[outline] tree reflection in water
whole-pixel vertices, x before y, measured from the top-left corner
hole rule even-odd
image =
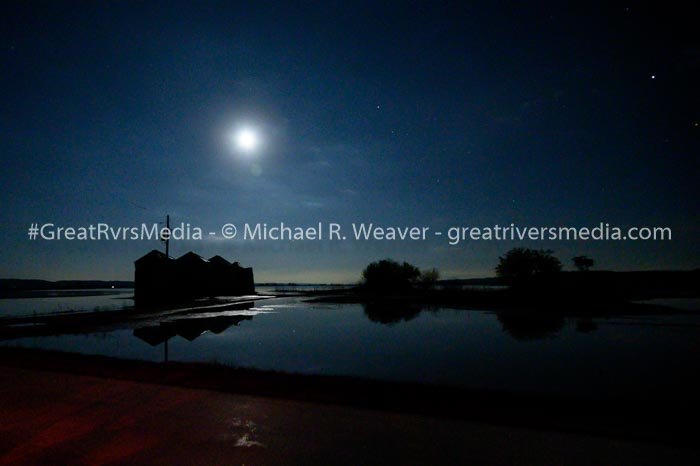
[[[556,337],[563,328],[565,323],[565,317],[553,312],[517,310],[507,310],[494,312],[504,332],[517,340],[524,341]],[[369,302],[363,304],[364,313],[370,321],[382,324],[389,325],[410,321],[416,318],[425,308],[417,304],[390,302]],[[579,325],[578,331],[591,331],[595,329],[595,325],[591,321],[591,325]],[[440,312],[440,309],[431,309],[432,312]],[[472,312],[467,309],[462,312]]]
[[[555,338],[563,328],[565,323],[565,318],[558,314],[551,312],[517,310],[510,310],[496,312],[496,316],[502,327],[503,331],[517,340],[523,341],[550,338]]]
[[[423,308],[419,305],[406,303],[369,302],[363,304],[365,314],[370,321],[387,325],[391,325],[399,322],[412,320],[420,314]]]

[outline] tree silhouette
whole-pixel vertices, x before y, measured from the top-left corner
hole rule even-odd
[[[406,290],[412,288],[413,284],[418,280],[421,274],[418,268],[406,262],[400,263],[390,259],[386,259],[370,263],[364,270],[362,274],[363,278],[363,285],[368,289],[375,292],[389,292]]]
[[[507,252],[504,256],[499,257],[499,262],[496,268],[496,272],[499,277],[503,278],[513,285],[521,284],[539,276],[546,276],[555,274],[561,271],[562,265],[560,261],[552,255],[553,251],[549,250],[536,250],[524,248],[513,248]]]
[[[575,267],[578,271],[583,272],[587,271],[594,266],[594,260],[585,255],[577,256],[572,259],[573,263]]]

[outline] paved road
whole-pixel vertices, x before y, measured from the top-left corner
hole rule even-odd
[[[700,452],[661,446],[559,433],[544,432],[342,407],[229,394],[216,392],[34,370],[0,367],[0,464],[57,465],[150,464],[177,465],[299,464],[370,465],[403,464],[590,465],[700,464]]]

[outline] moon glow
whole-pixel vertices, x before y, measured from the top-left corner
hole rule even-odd
[[[238,151],[245,153],[252,153],[260,146],[261,140],[259,135],[253,128],[241,128],[234,133],[233,140],[235,146]]]

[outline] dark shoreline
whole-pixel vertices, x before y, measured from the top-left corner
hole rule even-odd
[[[491,424],[597,436],[698,448],[694,432],[684,427],[694,420],[693,414],[698,408],[696,400],[677,399],[672,392],[653,400],[616,399],[596,400],[488,390],[375,380],[355,377],[306,375],[237,368],[213,364],[172,362],[161,363],[24,348],[0,348],[0,366],[82,375],[201,389],[281,399],[347,406],[365,409],[483,422]]]

